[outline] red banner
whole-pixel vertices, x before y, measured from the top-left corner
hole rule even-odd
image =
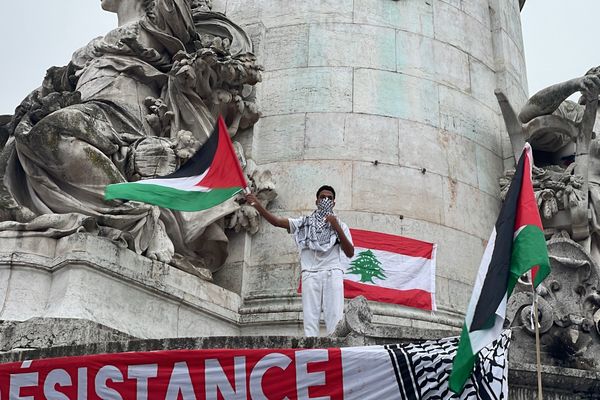
[[[305,400],[348,400],[420,399],[424,393],[439,395],[446,393],[448,368],[455,353],[457,337],[413,345],[372,346],[325,349],[202,350],[187,350],[109,354],[27,361],[0,365],[0,400],[84,400],[88,399],[125,400]],[[482,373],[473,378],[472,388],[487,387],[497,394],[505,391],[506,364],[504,360],[505,343],[493,351],[489,361],[483,360],[477,370]],[[480,399],[477,389],[461,399]],[[485,399],[494,398],[486,391]],[[500,367],[496,360],[504,362]]]
[[[320,398],[343,399],[342,371],[340,349],[319,349],[315,350],[228,350],[172,351],[109,354],[103,355],[64,358],[0,365],[0,399],[174,399],[224,399],[307,399]]]

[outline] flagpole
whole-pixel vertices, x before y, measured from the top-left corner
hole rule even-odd
[[[533,295],[533,313],[534,317],[533,320],[533,324],[535,328],[536,348],[537,379],[538,389],[538,400],[543,400],[542,384],[541,365],[541,359],[540,338],[538,318],[537,295],[533,280],[533,278],[530,273],[531,280],[531,284]]]

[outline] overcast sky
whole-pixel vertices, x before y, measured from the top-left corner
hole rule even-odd
[[[11,114],[23,97],[40,84],[48,67],[67,64],[74,50],[86,44],[90,39],[102,35],[116,25],[116,15],[101,11],[99,0],[0,0],[0,21],[0,114]],[[551,84],[581,75],[593,66],[600,65],[600,47],[594,33],[600,17],[600,0],[527,0],[522,16],[530,94]]]

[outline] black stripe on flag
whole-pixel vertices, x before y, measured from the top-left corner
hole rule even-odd
[[[496,235],[493,252],[487,272],[474,313],[470,328],[470,332],[489,328],[493,325],[496,311],[507,291],[511,260],[516,216],[521,187],[524,176],[524,169],[526,154],[525,150],[520,158],[517,168],[495,226],[496,230]]]
[[[182,178],[201,175],[209,168],[212,163],[215,156],[219,141],[219,133],[218,128],[219,124],[215,123],[213,131],[208,139],[184,165],[172,174],[157,178],[157,179],[178,178]]]

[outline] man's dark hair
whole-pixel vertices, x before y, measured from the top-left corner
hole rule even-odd
[[[317,190],[316,197],[318,198],[321,191],[326,190],[332,192],[334,200],[336,196],[335,190],[331,186],[327,185],[323,185]]]

